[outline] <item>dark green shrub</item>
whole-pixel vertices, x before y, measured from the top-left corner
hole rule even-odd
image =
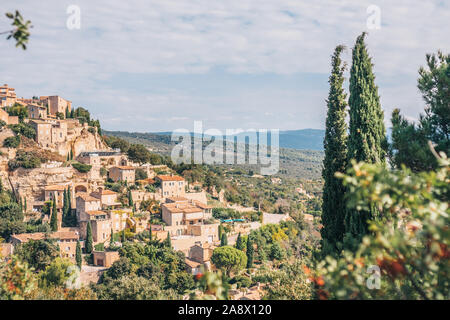
[[[76,163],[72,163],[72,167],[74,168],[81,173],[86,173],[90,171],[92,167],[91,165],[83,164],[84,163],[74,162]]]
[[[20,137],[18,136],[11,136],[6,138],[3,143],[3,146],[7,148],[17,148],[19,146],[20,142]]]

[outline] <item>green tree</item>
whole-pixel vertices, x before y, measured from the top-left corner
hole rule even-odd
[[[224,270],[229,277],[231,272],[238,272],[246,267],[247,263],[247,258],[244,252],[233,247],[229,246],[218,247],[218,248],[214,249],[213,253],[211,257],[211,260],[217,268]]]
[[[54,286],[55,287],[61,286],[66,284],[66,283],[70,278],[77,270],[73,269],[69,272],[72,265],[71,261],[65,258],[57,257],[40,275],[40,286],[45,288]]]
[[[72,193],[70,185],[67,190],[67,213],[70,218],[70,220],[69,221],[71,226],[76,226],[77,222],[76,214],[72,209]]]
[[[133,202],[131,190],[128,190],[128,205],[131,207],[135,206],[133,204]]]
[[[450,239],[449,234],[449,218],[450,172],[449,161],[444,157],[439,161],[442,165],[435,171],[416,173],[405,167],[399,170],[389,170],[381,165],[354,162],[346,174],[340,175],[348,188],[349,206],[367,208],[375,205],[384,217],[369,222],[373,234],[366,235],[358,248],[351,251],[344,251],[338,259],[328,257],[314,267],[315,275],[309,275],[313,280],[318,296],[325,299],[403,299],[408,300],[417,299],[424,300],[443,299],[448,300],[450,296],[450,284],[448,280]],[[376,285],[376,268],[379,268],[378,289]]]
[[[228,241],[227,236],[225,232],[223,232],[221,238],[221,242],[220,246],[226,246],[228,245]]]
[[[64,189],[63,194],[63,203],[62,214],[62,218],[63,226],[68,226],[67,220],[68,218],[68,202],[67,191],[68,190]]]
[[[19,300],[26,299],[29,294],[37,288],[37,283],[35,275],[33,271],[29,266],[14,255],[9,259],[11,260],[7,262],[0,258],[0,300]]]
[[[247,257],[247,267],[248,269],[253,267],[254,253],[254,249],[253,244],[249,236],[247,238],[247,243],[246,247],[247,249],[246,253]]]
[[[241,233],[239,233],[236,241],[235,247],[240,250],[243,251],[245,250],[246,245],[245,240],[241,235]]]
[[[128,149],[127,154],[130,160],[141,164],[150,162],[151,157],[151,153],[149,151],[144,145],[140,144],[131,144]]]
[[[323,162],[323,167],[322,176],[324,180],[322,210],[322,215],[321,215],[323,227],[321,233],[323,244],[321,249],[325,252],[329,250],[335,251],[338,242],[342,242],[343,236],[345,229],[344,223],[346,210],[344,197],[345,191],[341,180],[335,177],[335,172],[345,172],[347,164],[347,138],[346,111],[347,104],[346,99],[346,95],[343,88],[344,78],[343,74],[347,66],[341,60],[341,54],[345,47],[341,46],[337,46],[332,57],[332,70],[329,80],[330,88],[327,103],[328,113],[327,111],[326,128],[324,142],[324,148],[325,156]]]
[[[7,137],[3,142],[3,147],[8,148],[17,148],[20,144],[20,137],[18,136],[10,136],[12,137]]]
[[[88,254],[92,253],[93,249],[93,242],[92,229],[90,221],[89,221],[87,225],[86,239],[85,250],[87,254]]]
[[[112,228],[111,229],[111,233],[110,242],[110,246],[113,246],[114,244],[114,232]]]
[[[450,149],[450,55],[445,55],[440,52],[436,54],[426,56],[427,66],[419,69],[418,87],[421,92],[426,105],[425,114],[421,114],[417,125],[406,120],[400,113],[399,109],[394,110],[391,118],[392,126],[392,143],[390,146],[390,157],[392,165],[399,169],[402,163],[416,172],[434,170],[438,167],[438,163],[428,146],[428,141],[432,142],[437,152],[444,151],[448,156]]]
[[[125,229],[123,230],[122,231],[121,236],[121,240],[122,244],[126,242],[126,233]]]
[[[222,224],[219,224],[218,229],[218,238],[220,239],[222,238],[223,228]],[[213,208],[213,215],[215,218],[214,213],[214,209],[216,208]]]
[[[56,203],[56,197],[52,202],[52,209],[50,222],[51,230],[54,232],[58,230],[58,217]]]
[[[169,248],[172,248],[171,240],[170,231],[169,233],[168,231],[167,236],[164,242],[165,246]]]
[[[76,252],[76,261],[77,265],[81,270],[82,264],[82,259],[81,246],[79,241],[77,241]]]
[[[10,116],[16,116],[18,117],[20,122],[22,123],[24,119],[28,117],[28,111],[27,107],[17,103],[14,104],[14,105],[6,109],[6,110]]]
[[[147,172],[142,169],[139,168],[135,170],[135,179],[138,180],[143,180],[148,178],[148,176]]]
[[[107,137],[106,138],[106,142],[111,148],[116,149],[121,149],[119,150],[123,153],[127,153],[130,146],[130,144],[125,140],[117,137],[109,136]]]
[[[286,253],[285,251],[278,242],[274,242],[270,247],[270,251],[269,255],[272,260],[276,260],[280,261],[285,257]]]
[[[370,163],[384,163],[386,154],[387,145],[383,115],[379,99],[378,88],[375,84],[375,78],[372,68],[373,66],[366,47],[364,40],[366,34],[365,32],[357,38],[356,43],[353,49],[352,60],[352,66],[350,72],[350,82],[349,111],[350,119],[348,143],[348,160],[364,161]],[[345,227],[349,237],[355,243],[361,240],[362,236],[368,233],[368,226],[367,221],[373,219],[377,214],[376,208],[370,208],[362,211],[351,209],[347,210],[345,220]]]
[[[19,257],[21,261],[26,262],[29,266],[33,268],[37,271],[41,271],[45,269],[59,254],[59,249],[54,242],[48,239],[42,240],[31,240],[18,246],[15,251],[15,254]]]

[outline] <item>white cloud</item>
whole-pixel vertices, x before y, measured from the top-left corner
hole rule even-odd
[[[120,127],[119,119],[123,119],[124,129],[133,130],[120,114],[125,104],[130,111],[131,122],[167,118],[192,118],[209,111],[209,107],[226,104],[215,99],[195,96],[188,90],[170,90],[170,83],[149,93],[108,81],[113,77],[122,74],[208,74],[217,67],[228,73],[262,75],[266,74],[329,73],[330,54],[336,45],[342,43],[351,48],[357,35],[366,29],[367,7],[373,3],[381,8],[381,29],[370,31],[367,40],[378,80],[387,80],[401,76],[416,79],[418,67],[424,63],[425,53],[440,49],[450,52],[449,34],[450,4],[440,1],[401,0],[395,1],[344,1],[326,0],[310,1],[288,0],[212,0],[94,1],[80,0],[76,2],[81,7],[81,30],[67,30],[66,25],[66,9],[73,1],[49,0],[44,3],[30,0],[21,1],[3,0],[3,11],[18,9],[35,24],[29,48],[25,53],[15,49],[12,43],[3,42],[0,54],[0,81],[7,82],[16,87],[19,95],[60,94],[75,101],[86,101],[92,111],[108,124],[116,122],[115,129]],[[287,92],[287,98],[281,98],[280,88],[266,90],[258,90],[230,98],[239,111],[250,115],[256,101],[263,112],[273,112],[283,100],[283,111],[303,114],[302,118],[280,120],[280,127],[323,126],[325,90],[310,94]],[[388,110],[394,104],[400,103],[413,116],[420,107],[416,107],[420,101],[413,80],[406,85],[380,86],[380,92]],[[213,115],[222,119],[230,116],[219,110]],[[7,28],[6,19],[0,17],[0,30]],[[261,122],[266,126],[273,120],[266,116]],[[346,54],[349,61],[351,49]]]

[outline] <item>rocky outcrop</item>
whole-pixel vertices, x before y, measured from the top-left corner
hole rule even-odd
[[[81,132],[81,134],[74,139],[71,143],[71,145],[74,156],[78,156],[81,152],[87,151],[100,150],[107,150],[111,149],[103,142],[103,140],[95,130],[94,134],[90,132],[85,128]]]
[[[66,141],[59,143],[55,146],[55,151],[61,155],[66,156],[72,151],[74,157],[78,156],[82,152],[86,151],[103,150],[109,150],[110,148],[104,143],[102,138],[96,131],[93,133],[88,130],[88,127],[85,127],[80,130],[75,131],[74,130],[72,134],[68,134]]]
[[[43,168],[29,169],[19,168],[10,173],[9,179],[16,195],[27,199],[27,204],[30,204],[34,201],[44,201],[44,187],[48,185],[69,183],[74,177],[74,169],[71,167],[59,167],[57,168]]]

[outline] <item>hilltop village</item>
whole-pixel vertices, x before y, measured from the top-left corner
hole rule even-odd
[[[27,222],[27,228],[10,228],[4,232],[1,247],[3,257],[13,254],[16,248],[31,241],[52,239],[59,248],[59,256],[78,264],[81,268],[81,275],[86,283],[98,281],[102,273],[120,259],[118,248],[126,241],[138,242],[143,238],[166,243],[174,250],[183,254],[186,271],[192,275],[215,268],[210,261],[214,249],[225,244],[233,245],[264,224],[278,224],[292,219],[288,213],[263,213],[253,207],[245,207],[225,201],[223,189],[207,188],[195,181],[189,182],[166,164],[154,164],[139,157],[140,153],[150,152],[137,148],[133,158],[119,148],[112,148],[102,135],[99,120],[92,120],[88,111],[82,107],[74,109],[71,102],[59,96],[43,96],[26,99],[17,97],[15,90],[6,84],[0,87],[0,180],[2,193],[8,193],[19,206],[23,214],[22,222]],[[213,217],[213,208],[219,204],[225,210],[239,211],[248,218]],[[301,186],[296,188],[297,193],[307,199],[313,198]],[[275,185],[282,184],[280,178],[272,178],[271,183]],[[313,215],[305,214],[305,219],[312,223],[314,219]],[[249,293],[254,295],[259,289],[259,285]]]

